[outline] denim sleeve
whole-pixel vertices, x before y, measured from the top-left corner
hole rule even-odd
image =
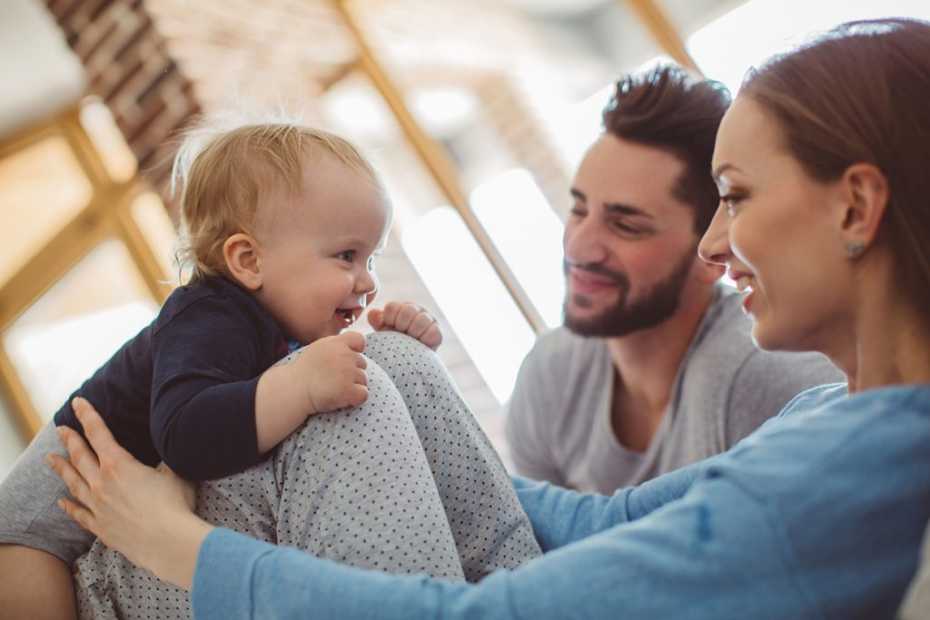
[[[636,522],[616,527],[542,556],[513,571],[497,571],[477,584],[453,583],[420,576],[396,576],[344,566],[291,549],[278,548],[226,530],[214,530],[202,544],[194,579],[192,597],[195,618],[338,618],[342,619],[473,618],[502,619],[612,618],[638,620],[681,617],[703,620],[737,617],[805,619],[820,616],[801,596],[793,572],[784,558],[791,546],[763,504],[722,479],[702,484],[703,489]]]
[[[706,460],[664,475],[637,486],[620,489],[611,496],[582,493],[562,488],[543,482],[534,481],[516,476],[512,478],[520,502],[531,521],[536,537],[544,552],[556,549],[596,534],[619,524],[637,520],[670,502],[681,498],[701,474],[717,457]]]

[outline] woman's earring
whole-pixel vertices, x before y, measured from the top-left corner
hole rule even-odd
[[[855,259],[861,256],[864,252],[866,247],[864,243],[858,242],[848,242],[845,247],[847,255],[849,259]]]

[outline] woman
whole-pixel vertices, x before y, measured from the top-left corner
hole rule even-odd
[[[454,583],[417,576],[394,576],[344,566],[297,551],[277,548],[207,524],[191,514],[182,483],[169,474],[144,468],[119,448],[89,406],[78,408],[100,463],[74,433],[62,431],[72,460],[54,459],[54,465],[80,504],[67,503],[68,514],[134,561],[192,592],[195,617],[488,617],[885,618],[893,615],[917,566],[918,548],[930,511],[930,289],[930,176],[923,170],[930,156],[930,24],[897,19],[845,24],[807,46],[771,61],[750,76],[721,126],[713,157],[722,203],[699,249],[704,260],[725,264],[744,295],[744,307],[754,320],[753,337],[766,349],[823,351],[848,375],[848,386],[825,386],[800,394],[780,415],[727,453],[606,498],[518,480],[516,488],[546,555],[516,569],[497,571],[476,584]]]

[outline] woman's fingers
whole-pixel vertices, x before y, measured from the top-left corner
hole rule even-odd
[[[91,493],[88,485],[85,480],[69,461],[56,454],[51,454],[46,457],[46,461],[56,474],[62,479],[71,495],[79,501],[86,505],[90,501]]]
[[[82,483],[87,487],[93,486],[98,479],[100,467],[97,457],[78,433],[69,427],[61,426],[56,429],[59,437],[68,454],[68,461],[64,462],[59,456],[55,461],[63,471],[59,474],[64,478],[64,474],[70,474],[81,480],[72,480],[77,489],[78,482]],[[83,503],[87,504],[88,496],[79,496],[75,489],[71,493]]]
[[[94,527],[94,521],[92,513],[84,507],[68,499],[63,498],[57,501],[58,506],[73,520],[84,529],[98,535],[100,534]]]
[[[125,458],[130,456],[116,441],[100,415],[88,401],[79,397],[72,399],[72,406],[78,419],[83,427],[85,435],[90,445],[99,457]]]

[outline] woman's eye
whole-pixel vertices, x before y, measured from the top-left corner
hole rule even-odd
[[[733,217],[736,216],[738,204],[745,198],[742,196],[729,194],[720,197],[720,202],[726,210],[729,217]]]

